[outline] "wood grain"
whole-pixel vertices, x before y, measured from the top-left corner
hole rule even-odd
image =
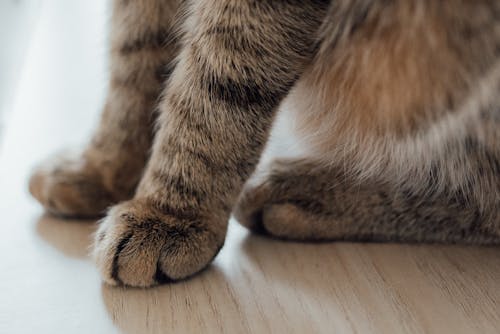
[[[96,270],[87,255],[96,222],[63,221],[44,214],[40,208],[26,193],[26,179],[33,164],[52,151],[84,141],[96,119],[104,95],[103,70],[105,8],[100,0],[84,2],[49,0],[45,3],[20,81],[13,108],[0,148],[0,225],[0,333],[306,333],[499,333],[500,324],[500,249],[458,246],[336,243],[306,244],[283,242],[251,235],[233,222],[230,228],[227,243],[210,268],[191,280],[146,290],[109,287],[101,283]],[[86,29],[88,22],[94,22],[92,29]]]

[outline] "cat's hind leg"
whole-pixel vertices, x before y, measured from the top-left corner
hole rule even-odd
[[[234,211],[235,216],[240,223],[254,231],[284,239],[308,241],[342,240],[361,241],[430,242],[452,242],[484,244],[500,243],[500,234],[494,234],[488,227],[480,210],[471,203],[465,204],[459,197],[445,194],[417,194],[390,186],[382,182],[370,181],[358,182],[347,176],[341,169],[320,167],[317,162],[305,160],[278,160],[274,164],[265,180],[257,185],[248,184],[242,193]]]
[[[415,2],[372,2],[360,20],[334,19],[344,2],[332,2],[331,15],[324,26],[326,36],[335,36],[336,22],[355,22],[340,39],[325,39],[320,53],[310,70],[303,75],[284,109],[291,111],[297,133],[305,148],[304,154],[321,161],[299,160],[276,163],[262,183],[247,185],[235,210],[236,216],[243,224],[281,238],[307,240],[351,240],[490,243],[498,241],[500,233],[500,163],[498,109],[498,54],[493,47],[500,41],[497,28],[498,7],[493,2],[458,4],[427,1]],[[474,31],[467,43],[461,43],[460,30]],[[416,7],[422,14],[422,20],[413,20]],[[367,2],[349,1],[355,9]],[[484,20],[473,19],[484,15]]]
[[[153,112],[164,81],[168,75],[168,66],[177,53],[176,37],[172,27],[178,4],[177,0],[116,1],[113,5],[111,40],[111,74],[107,98],[98,128],[85,150],[74,157],[64,155],[59,158],[52,158],[33,173],[30,182],[30,193],[49,211],[57,215],[85,217],[102,215],[108,206],[132,196],[146,162],[152,139]]]

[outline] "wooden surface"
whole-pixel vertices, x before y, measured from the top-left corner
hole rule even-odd
[[[226,245],[211,267],[200,275],[188,281],[146,290],[114,288],[102,284],[96,270],[87,255],[94,222],[64,221],[44,215],[40,207],[28,196],[26,188],[27,175],[35,163],[54,150],[82,143],[94,124],[105,93],[105,8],[102,1],[48,0],[43,3],[12,105],[6,129],[0,140],[0,308],[0,333],[312,333],[499,333],[500,324],[500,249],[456,246],[368,244],[304,244],[280,242],[250,235],[235,223],[231,225]]]

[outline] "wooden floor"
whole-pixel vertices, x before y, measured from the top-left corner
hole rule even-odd
[[[226,245],[209,269],[189,281],[145,290],[108,287],[102,283],[87,253],[95,222],[59,220],[46,215],[27,193],[27,175],[34,164],[49,153],[65,147],[77,146],[83,142],[94,124],[105,93],[105,8],[102,1],[46,0],[42,5],[16,91],[0,143],[0,333],[346,333],[500,333],[500,249],[456,246],[333,243],[329,244],[304,244],[280,242],[251,235],[235,223],[231,225]]]

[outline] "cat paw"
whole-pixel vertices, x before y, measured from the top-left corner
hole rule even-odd
[[[180,219],[161,212],[145,200],[134,199],[120,204],[111,209],[107,217],[103,219],[96,234],[93,255],[94,259],[105,282],[112,285],[123,285],[139,287],[146,287],[175,281],[189,277],[205,268],[214,258],[221,248],[224,240],[224,233],[216,233],[204,222],[191,219]]]
[[[246,186],[241,194],[237,203],[233,211],[233,215],[240,224],[246,227],[255,233],[275,237],[280,239],[295,240],[313,240],[322,239],[322,236],[317,236],[311,233],[311,228],[309,223],[312,217],[309,211],[300,206],[306,203],[295,198],[291,198],[281,193],[279,188],[269,183],[265,183],[257,186]]]
[[[272,192],[268,185],[264,184],[258,185],[246,185],[241,193],[237,202],[233,209],[233,215],[240,224],[254,232],[260,234],[267,234],[267,230],[264,224],[264,220],[265,212],[272,199]]]
[[[67,217],[96,217],[102,215],[108,206],[116,202],[118,198],[103,186],[102,177],[98,169],[94,167],[82,158],[65,155],[56,157],[51,159],[37,168],[32,175],[29,182],[29,190],[33,197],[39,201],[45,208],[48,211],[56,215]]]

